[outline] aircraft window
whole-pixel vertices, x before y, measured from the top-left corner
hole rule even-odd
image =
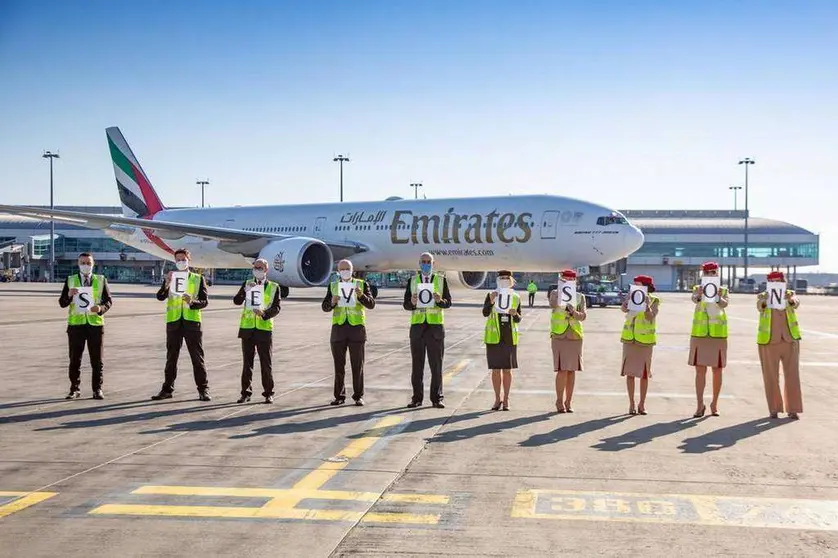
[[[611,215],[600,217],[597,220],[597,225],[603,226],[607,226],[613,224],[627,224],[627,220],[623,216],[617,215]]]

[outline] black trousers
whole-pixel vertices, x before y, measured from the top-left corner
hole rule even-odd
[[[242,389],[241,394],[244,396],[252,396],[252,383],[254,364],[256,352],[258,352],[261,371],[261,378],[263,389],[262,395],[265,397],[274,395],[274,381],[272,371],[272,337],[258,338],[251,337],[241,339],[243,359],[243,366],[241,380]]]
[[[422,402],[424,397],[424,372],[426,353],[431,375],[430,398],[432,403],[441,402],[444,398],[443,394],[442,375],[444,351],[444,326],[438,325],[416,324],[411,326],[410,335],[410,342],[412,361],[412,372],[413,402]]]
[[[536,293],[528,293],[528,298],[529,306],[532,307],[534,303],[535,299]]]
[[[364,375],[365,341],[343,339],[330,342],[335,368],[334,399],[346,399],[345,380],[346,354],[348,349],[352,374],[353,393],[352,398],[356,401],[364,397]]]
[[[202,330],[184,327],[167,329],[167,356],[165,368],[165,378],[162,390],[169,393],[173,392],[176,378],[178,361],[184,339],[192,362],[194,379],[199,392],[206,391],[208,387],[207,373],[204,361],[204,353],[202,343]]]
[[[92,391],[102,389],[103,383],[103,347],[104,327],[87,325],[69,326],[67,330],[69,350],[69,378],[72,391],[78,391],[81,383],[81,364],[86,344],[88,349],[92,371]]]

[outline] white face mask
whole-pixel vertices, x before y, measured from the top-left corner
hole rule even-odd
[[[511,288],[511,281],[508,279],[498,279],[497,281],[497,285],[499,289],[507,289]]]
[[[189,265],[189,264],[188,260],[178,260],[180,261],[176,261],[176,266],[179,271],[184,271],[188,269]]]
[[[260,281],[264,279],[266,275],[266,271],[258,269],[254,269],[253,272],[254,277],[256,280],[260,280]]]
[[[89,275],[92,271],[92,265],[79,264],[79,268],[80,270],[83,275]]]
[[[349,270],[339,270],[339,274],[341,278],[345,281],[351,280],[353,271],[351,269]]]

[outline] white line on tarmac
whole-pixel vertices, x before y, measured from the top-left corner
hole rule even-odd
[[[838,334],[813,330],[809,329],[800,329],[805,334],[825,337],[828,338],[834,338],[838,339]],[[759,323],[758,319],[745,318],[734,316],[728,315],[728,319],[750,322],[751,323]]]
[[[838,367],[838,362],[801,362],[798,364],[802,367]],[[760,365],[760,360],[728,360],[727,363],[728,365],[733,364],[756,365]]]

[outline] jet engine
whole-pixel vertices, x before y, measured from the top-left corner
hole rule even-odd
[[[488,272],[483,271],[479,272],[471,271],[462,271],[445,275],[450,288],[467,289],[479,289],[485,284]]]
[[[311,287],[325,284],[329,278],[334,264],[333,255],[327,245],[317,239],[301,237],[295,237],[272,242],[260,251],[259,257],[268,261],[268,278],[284,287]]]

